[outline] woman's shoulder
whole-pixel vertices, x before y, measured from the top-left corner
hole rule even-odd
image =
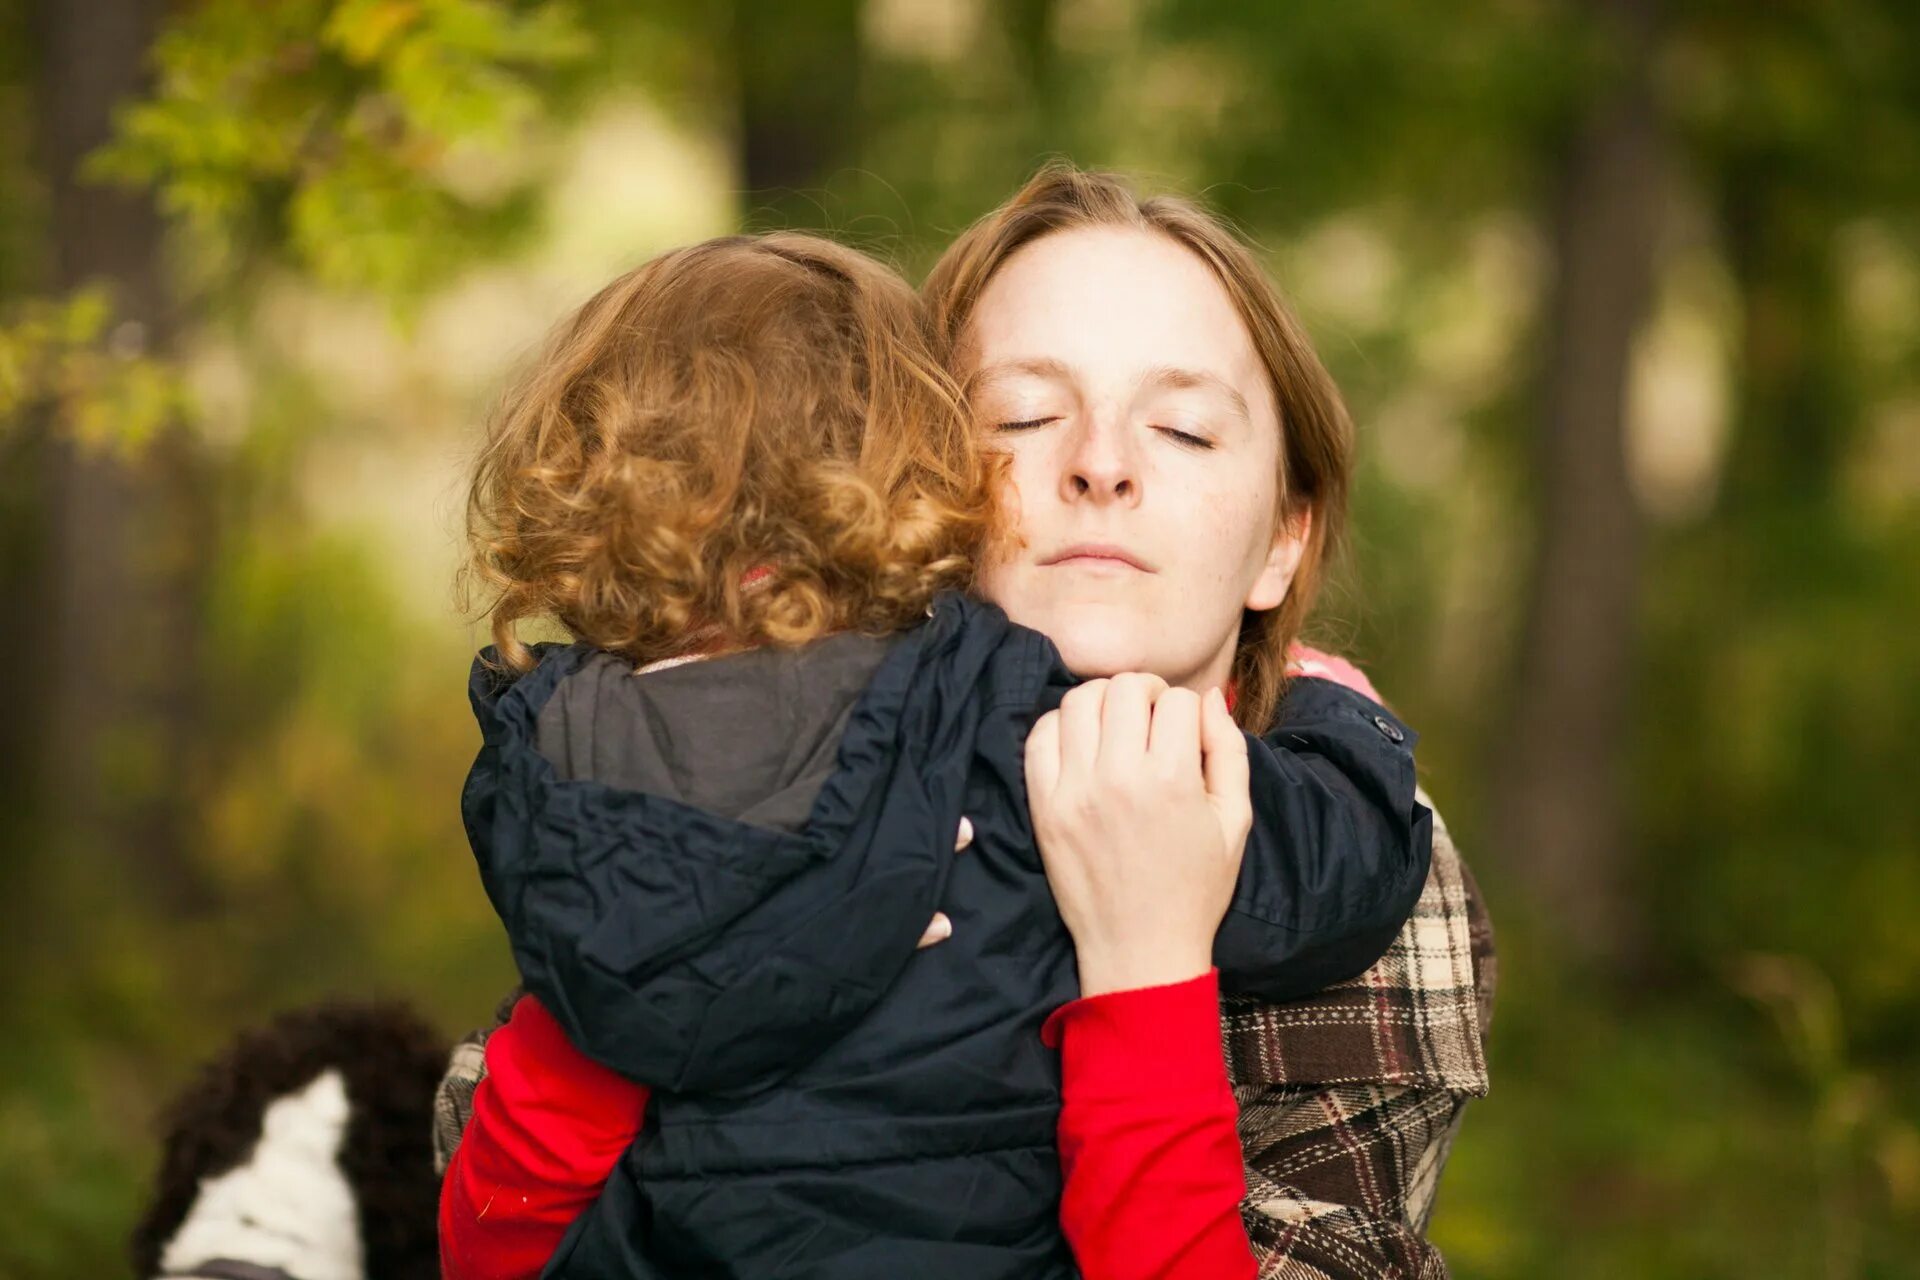
[[[1362,670],[1346,658],[1301,644],[1294,644],[1289,648],[1286,671],[1289,676],[1304,676],[1327,680],[1354,690],[1375,702],[1384,705],[1385,701]]]

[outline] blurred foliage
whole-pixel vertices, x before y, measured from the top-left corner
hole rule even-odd
[[[1554,912],[1477,839],[1491,803],[1484,765],[1510,683],[1525,559],[1542,297],[1556,271],[1547,225],[1550,179],[1585,100],[1619,67],[1588,6],[1539,0],[1265,6],[1198,0],[865,0],[850,63],[789,69],[833,81],[853,107],[830,168],[796,191],[754,189],[741,162],[742,68],[780,54],[754,7],[470,0],[208,0],[176,7],[153,54],[155,82],[91,172],[153,191],[175,231],[168,265],[184,320],[165,362],[116,324],[105,294],[38,295],[42,191],[22,130],[33,72],[23,0],[1,1],[0,132],[0,422],[46,409],[89,439],[135,445],[165,416],[186,415],[213,462],[217,548],[198,591],[207,697],[192,758],[167,762],[200,813],[194,856],[219,893],[208,913],[179,919],[126,891],[129,850],[68,852],[52,831],[5,850],[4,945],[29,979],[5,1004],[11,1069],[0,1083],[0,1271],[25,1279],[114,1270],[150,1164],[154,1106],[239,1024],[327,992],[404,994],[453,1032],[485,1016],[512,973],[464,848],[455,797],[475,742],[462,691],[474,637],[449,606],[460,476],[487,398],[542,328],[613,272],[676,240],[781,220],[822,226],[917,270],[1052,150],[1205,194],[1256,238],[1348,395],[1363,438],[1351,566],[1317,621],[1321,638],[1355,654],[1423,732],[1423,767],[1490,899],[1502,950],[1491,1097],[1468,1109],[1432,1226],[1458,1277],[1920,1277],[1920,933],[1920,835],[1910,817],[1920,663],[1920,12],[1870,0],[1667,4],[1655,74],[1674,178],[1633,440],[1650,523],[1631,700],[1629,868],[1652,931],[1640,970],[1594,973],[1566,954]],[[0,429],[0,550],[31,548],[42,511],[17,483],[37,456],[28,434]]]
[[[137,451],[185,410],[185,393],[175,366],[147,354],[143,327],[131,320],[113,324],[111,290],[98,285],[86,287],[57,303],[34,299],[18,307],[12,319],[0,320],[0,424],[19,421],[36,408],[51,407],[60,429],[89,449],[112,448]]]
[[[188,10],[155,44],[155,94],[123,111],[117,141],[93,157],[91,175],[153,187],[165,212],[195,237],[195,258],[206,270],[234,272],[260,253],[278,254],[322,284],[373,289],[405,300],[447,277],[526,222],[534,174],[500,183],[500,150],[539,118],[542,100],[532,77],[582,57],[588,40],[566,6],[514,6],[489,0],[307,0],[263,6],[235,0],[214,0]]]

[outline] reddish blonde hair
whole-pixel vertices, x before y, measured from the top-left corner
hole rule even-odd
[[[1115,227],[1155,231],[1182,245],[1207,265],[1223,286],[1246,327],[1269,376],[1279,411],[1281,441],[1276,530],[1309,515],[1312,521],[1302,559],[1286,600],[1274,610],[1244,612],[1232,666],[1237,720],[1256,733],[1266,729],[1284,688],[1287,652],[1300,631],[1343,534],[1352,467],[1352,426],[1342,398],[1301,326],[1245,243],[1218,217],[1189,201],[1173,196],[1141,197],[1123,176],[1086,171],[1058,160],[1043,167],[1010,199],[965,230],[939,259],[921,290],[936,329],[950,353],[960,357],[973,309],[994,275],[1016,251],[1050,234],[1078,228]]]
[[[515,631],[523,618],[552,618],[581,639],[640,664],[689,650],[800,643],[838,629],[889,632],[919,621],[936,592],[971,582],[974,552],[991,528],[990,476],[970,437],[970,421],[915,294],[897,273],[866,255],[812,235],[782,233],[716,239],[664,254],[610,283],[557,328],[546,349],[499,403],[469,489],[467,586],[486,590],[493,637],[505,667],[524,672],[534,659]]]

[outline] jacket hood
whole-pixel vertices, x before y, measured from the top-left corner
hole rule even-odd
[[[866,1014],[908,962],[945,885],[980,713],[970,693],[1001,646],[1020,645],[1036,691],[1058,667],[1046,640],[1012,627],[998,609],[954,595],[941,598],[927,624],[889,640],[837,636],[801,651],[741,653],[633,679],[625,665],[585,645],[537,645],[538,666],[518,679],[502,678],[490,648],[474,662],[468,691],[484,740],[463,792],[462,813],[486,890],[505,926],[524,981],[587,1055],[637,1080],[677,1091],[756,1089],[808,1060]]]

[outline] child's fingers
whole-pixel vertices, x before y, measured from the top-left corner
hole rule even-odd
[[[953,928],[951,920],[944,912],[935,912],[928,926],[917,944],[917,949],[924,949],[952,936]],[[974,827],[970,819],[963,815],[959,821],[955,844],[955,853],[965,850],[973,841],[975,834]]]
[[[1207,793],[1217,802],[1229,802],[1244,806],[1249,803],[1249,766],[1246,741],[1227,708],[1221,691],[1217,687],[1208,691],[1202,701],[1200,733],[1203,770]]]
[[[950,918],[943,913],[936,911],[915,949],[925,949],[952,936],[953,928]]]

